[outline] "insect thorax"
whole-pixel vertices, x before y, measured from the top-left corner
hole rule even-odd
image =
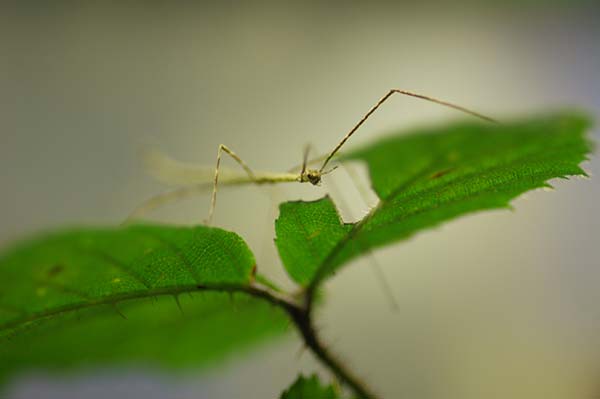
[[[313,185],[319,185],[321,181],[322,174],[319,170],[313,169],[307,169],[301,176],[301,182],[308,182],[312,184]]]

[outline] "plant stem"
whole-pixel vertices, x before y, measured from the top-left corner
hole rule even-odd
[[[326,347],[321,341],[312,323],[311,310],[307,305],[311,302],[305,297],[304,306],[298,303],[298,301],[292,296],[275,292],[268,288],[254,283],[246,292],[251,295],[266,300],[276,306],[283,308],[288,314],[296,327],[302,336],[306,345],[315,355],[340,381],[346,385],[361,399],[374,399],[378,397],[357,377],[340,362]]]
[[[306,345],[314,354],[339,380],[350,388],[360,399],[375,399],[377,396],[356,376],[349,370],[331,353],[327,349],[325,345],[321,342],[312,322],[311,312],[309,308],[298,303],[294,298],[274,292],[266,287],[253,285],[248,293],[266,300],[284,309],[288,314],[299,331]]]
[[[320,340],[312,323],[310,313],[305,309],[300,307],[296,307],[292,309],[286,309],[303,337],[305,343],[320,361],[335,374],[340,381],[348,386],[360,399],[373,399],[377,397],[364,383],[341,363],[326,347]]]

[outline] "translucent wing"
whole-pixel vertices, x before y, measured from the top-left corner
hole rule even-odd
[[[136,219],[139,219],[151,211],[168,203],[208,191],[211,187],[209,183],[200,184],[177,188],[154,196],[145,201],[130,213],[124,223],[128,223]]]
[[[145,148],[142,152],[142,157],[145,169],[148,173],[158,181],[172,185],[181,185],[185,186],[202,184],[210,182],[214,179],[215,167],[208,167],[179,161],[172,158],[153,148]],[[221,167],[219,172],[220,176],[220,181],[224,183],[228,181],[235,180],[245,177],[244,172]]]
[[[128,222],[134,219],[138,219],[147,213],[163,205],[188,197],[204,193],[212,189],[215,176],[215,168],[200,166],[175,160],[155,149],[146,148],[141,151],[146,171],[158,181],[179,187],[173,189],[154,196],[150,198],[136,208],[125,221]],[[248,184],[252,183],[261,184],[269,183],[294,182],[298,181],[298,175],[291,173],[254,172],[251,177],[245,172],[225,168],[221,166],[219,170],[219,186]]]

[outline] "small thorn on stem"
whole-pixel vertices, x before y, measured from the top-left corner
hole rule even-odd
[[[182,307],[179,299],[179,295],[173,295],[173,297],[178,308],[182,316],[185,316],[185,314]]]
[[[305,344],[301,345],[296,354],[296,359],[299,360],[308,348],[306,344],[304,343]]]
[[[128,320],[128,318],[121,312],[119,308],[118,308],[116,303],[112,304],[113,309],[125,320]]]

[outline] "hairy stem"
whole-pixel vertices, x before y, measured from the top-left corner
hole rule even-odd
[[[362,381],[342,364],[326,347],[319,338],[312,322],[310,313],[307,309],[301,308],[294,308],[294,310],[287,310],[302,336],[306,345],[323,364],[333,372],[340,381],[348,386],[359,398],[366,399],[373,399],[377,397]]]
[[[256,286],[247,292],[253,295],[259,297],[283,308],[289,315],[302,337],[305,344],[324,365],[344,384],[348,386],[360,399],[375,399],[377,396],[355,375],[342,364],[326,347],[320,339],[316,331],[312,322],[311,312],[309,308],[298,303],[292,298],[273,292],[267,288]]]

